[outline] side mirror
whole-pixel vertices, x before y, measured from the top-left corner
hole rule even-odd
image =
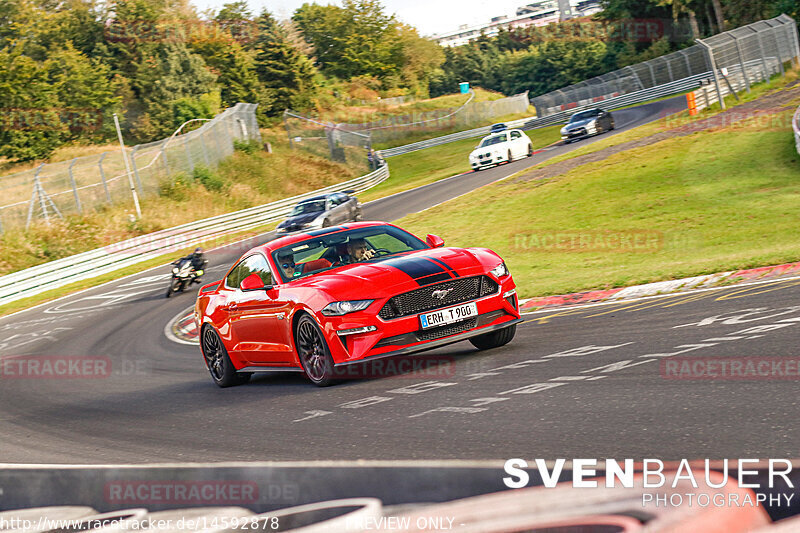
[[[426,243],[432,248],[436,248],[444,246],[444,240],[441,238],[435,235],[428,234],[426,238]]]
[[[248,276],[241,282],[240,287],[242,291],[253,291],[262,290],[269,291],[274,287],[270,285],[265,286],[261,278],[258,274],[254,273]]]

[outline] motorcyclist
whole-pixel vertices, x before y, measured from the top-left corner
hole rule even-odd
[[[208,259],[205,259],[203,248],[197,247],[194,252],[184,257],[178,259],[171,264],[178,265],[181,261],[186,260],[192,261],[191,262],[194,273],[193,283],[201,283],[201,278],[208,263]]]

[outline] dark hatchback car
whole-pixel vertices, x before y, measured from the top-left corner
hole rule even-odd
[[[508,129],[507,125],[504,123],[495,123],[497,124],[493,124],[490,128],[490,133],[494,133],[504,131]]]
[[[348,222],[362,220],[362,212],[361,205],[355,196],[349,196],[353,191],[345,191],[318,196],[301,201],[293,209],[288,218],[277,227],[276,232],[280,235],[290,234],[303,230],[312,230]]]
[[[599,134],[608,131],[614,130],[615,126],[614,119],[611,113],[601,109],[591,109],[574,114],[569,121],[561,130],[561,138],[566,143],[583,138]]]

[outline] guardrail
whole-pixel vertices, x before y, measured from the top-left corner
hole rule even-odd
[[[704,80],[709,79],[713,76],[711,72],[707,72],[644,90],[607,99],[602,102],[601,107],[610,110],[621,108],[670,95],[683,93],[694,89]],[[387,158],[453,142],[471,138],[482,137],[489,134],[490,126],[486,126],[439,137],[378,151],[383,158]],[[593,104],[562,111],[542,118],[532,117],[506,122],[509,128],[518,128],[526,131],[566,122],[572,114],[600,105],[595,103]]]
[[[795,138],[797,151],[800,153],[800,108],[799,106],[793,117],[792,125]]]
[[[161,255],[233,233],[255,228],[287,216],[294,204],[304,199],[326,193],[349,189],[359,192],[375,186],[389,177],[389,166],[384,163],[381,167],[370,173],[352,180],[286,199],[247,209],[181,225],[113,244],[94,250],[50,262],[0,277],[0,305],[38,294],[73,283],[115,271]]]

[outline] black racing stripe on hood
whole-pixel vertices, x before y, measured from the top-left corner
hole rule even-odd
[[[437,283],[439,282],[453,279],[449,273],[445,272],[440,273],[415,279],[420,286],[425,286]]]
[[[451,274],[451,276],[455,278],[460,277],[458,273],[451,267],[446,263],[440,259],[430,257],[432,258],[427,258],[429,259],[444,267],[447,272]]]
[[[400,257],[384,261],[383,264],[396,268],[407,274],[421,285],[426,285],[444,279],[450,279],[452,276],[439,264],[426,258],[412,257]],[[434,277],[437,280],[431,281]]]

